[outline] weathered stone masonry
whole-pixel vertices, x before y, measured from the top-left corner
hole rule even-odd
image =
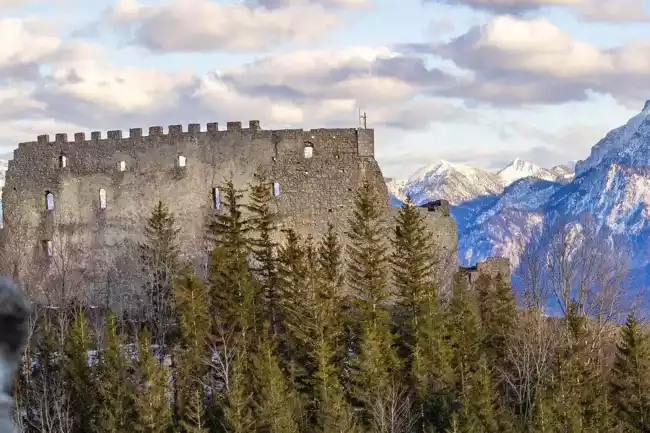
[[[38,263],[46,271],[49,254],[56,255],[62,247],[61,236],[74,237],[85,261],[113,265],[133,252],[133,246],[140,238],[144,222],[157,202],[162,199],[176,216],[181,232],[182,247],[189,255],[201,250],[206,221],[218,203],[218,187],[232,175],[236,187],[245,188],[259,169],[274,183],[276,209],[285,227],[294,227],[303,237],[310,234],[318,238],[324,231],[328,222],[332,222],[342,236],[347,226],[356,190],[366,179],[380,192],[387,221],[393,219],[398,209],[391,206],[381,171],[374,157],[374,130],[364,128],[295,130],[262,130],[258,121],[250,121],[248,128],[242,128],[241,122],[228,122],[225,130],[219,130],[217,123],[210,123],[204,131],[199,124],[190,124],[185,131],[181,125],[170,125],[166,133],[161,126],[150,127],[147,136],[140,129],[130,129],[128,137],[123,137],[122,131],[108,131],[104,138],[100,132],[92,132],[89,139],[81,132],[70,141],[66,134],[56,134],[53,141],[48,135],[42,135],[34,142],[20,143],[9,163],[3,195],[4,221],[3,238],[8,249],[22,249],[23,265]],[[422,209],[441,249],[455,256],[457,245],[456,224],[446,208],[437,204]]]

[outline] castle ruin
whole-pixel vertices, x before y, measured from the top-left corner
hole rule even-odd
[[[89,138],[78,132],[71,141],[66,134],[42,135],[32,142],[20,143],[9,163],[3,194],[4,250],[2,260],[5,272],[37,268],[39,275],[30,277],[33,285],[38,285],[58,267],[55,260],[79,263],[85,279],[105,280],[106,275],[98,276],[98,268],[126,269],[129,257],[133,257],[146,220],[159,199],[164,202],[176,218],[183,252],[189,255],[206,252],[205,224],[210,215],[221,208],[219,186],[231,176],[236,187],[245,189],[259,170],[273,185],[274,202],[283,227],[292,227],[302,236],[313,235],[317,240],[331,222],[342,236],[352,212],[356,190],[367,180],[380,194],[387,222],[392,222],[398,209],[391,206],[383,176],[374,155],[374,130],[364,128],[263,130],[258,121],[250,121],[247,129],[239,122],[228,122],[225,130],[220,130],[217,123],[209,123],[205,130],[198,124],[190,124],[185,131],[181,125],[171,125],[165,133],[160,126],[150,127],[146,136],[140,128],[130,130],[127,138],[121,131],[92,132]],[[442,255],[449,257],[444,267],[458,270],[456,224],[443,202],[421,208]]]

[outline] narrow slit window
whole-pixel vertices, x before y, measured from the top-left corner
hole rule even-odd
[[[103,188],[99,190],[100,209],[106,209],[107,204],[106,197],[106,192]]]
[[[53,255],[53,244],[51,240],[47,240],[44,244],[45,248],[45,252],[47,257],[52,257]]]
[[[119,171],[122,172],[126,171],[126,161],[120,161],[118,167],[119,167]]]
[[[178,158],[178,166],[181,167],[185,167],[186,165],[186,157],[182,155],[179,155]]]
[[[279,196],[280,194],[280,184],[277,182],[276,181],[273,185],[273,195],[275,196]]]
[[[54,198],[53,194],[49,191],[46,191],[45,197],[46,205],[46,210],[49,211],[53,210],[54,208]]]
[[[220,193],[219,188],[213,188],[212,190],[213,208],[216,210],[220,210]]]
[[[304,158],[308,159],[313,157],[313,145],[310,143],[306,143],[304,149]]]
[[[67,157],[63,154],[59,156],[59,167],[62,168],[66,168],[67,166]]]

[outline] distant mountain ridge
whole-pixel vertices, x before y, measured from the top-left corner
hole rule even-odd
[[[515,159],[504,168],[495,172],[442,160],[438,163],[421,168],[406,179],[386,178],[388,190],[397,201],[404,202],[409,194],[415,203],[420,204],[441,198],[447,200],[453,205],[461,205],[477,198],[503,194],[509,186],[523,179],[532,179],[545,180],[550,182],[565,183],[573,177],[573,173],[567,166],[561,165],[546,169],[521,159]]]
[[[452,205],[452,212],[458,223],[460,261],[465,264],[472,264],[489,256],[502,256],[510,258],[515,268],[518,263],[522,241],[526,242],[534,229],[553,216],[558,216],[567,221],[576,221],[584,212],[592,215],[600,228],[626,240],[631,248],[631,265],[636,268],[650,268],[650,100],[641,112],[631,118],[627,123],[612,130],[593,146],[588,157],[575,163],[575,172],[570,169],[570,164],[546,168],[518,159],[496,172],[443,162],[421,169],[405,181],[390,183],[389,189],[396,199],[402,200],[410,193],[415,202],[420,204],[433,199],[448,199]]]

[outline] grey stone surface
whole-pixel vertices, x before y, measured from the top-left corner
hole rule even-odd
[[[474,285],[481,275],[486,275],[494,279],[500,273],[506,282],[511,280],[511,265],[509,259],[505,258],[490,257],[483,261],[478,263],[474,266],[468,267],[461,267],[459,271],[470,285]]]
[[[71,139],[65,134],[56,134],[53,141],[48,135],[40,135],[36,141],[20,144],[9,164],[3,193],[4,219],[3,236],[8,249],[23,249],[21,269],[35,262],[45,272],[51,265],[46,257],[46,241],[53,241],[54,256],[62,252],[61,231],[84,251],[83,258],[89,268],[100,256],[114,266],[140,238],[143,224],[158,200],[165,202],[177,218],[181,231],[183,249],[189,255],[203,250],[206,221],[213,212],[212,191],[232,174],[237,187],[245,188],[259,168],[278,186],[280,194],[274,199],[284,227],[293,227],[302,235],[320,237],[328,222],[332,222],[342,236],[347,226],[357,189],[366,179],[377,189],[389,225],[396,211],[391,205],[381,171],[374,157],[374,129],[262,130],[258,121],[252,121],[243,129],[240,122],[228,122],[225,132],[213,123],[202,129],[200,125],[171,125],[165,133],[162,127],[151,127],[146,135],[139,129],[130,129],[128,137],[120,131],[108,131],[106,137],[94,131],[89,138],[80,132]],[[438,243],[445,252],[457,250],[456,224],[442,205],[423,210]],[[54,195],[54,210],[46,210],[46,192]],[[106,209],[100,207],[100,189],[106,193]],[[179,166],[179,156],[185,157],[185,167]],[[311,148],[311,158],[306,158],[306,147]],[[126,170],[119,170],[123,160]],[[60,165],[65,156],[65,168]]]

